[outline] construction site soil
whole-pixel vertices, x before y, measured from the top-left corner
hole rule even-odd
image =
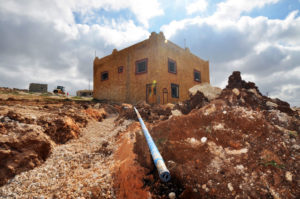
[[[240,73],[236,71],[229,77],[228,84],[214,99],[209,99],[204,91],[192,94],[189,100],[178,104],[152,105],[142,102],[135,105],[145,122],[151,135],[163,157],[171,175],[170,182],[165,183],[160,180],[132,105],[72,99],[63,97],[34,96],[21,90],[5,88],[0,89],[0,198],[200,198],[300,198],[300,121],[299,110],[293,110],[287,102],[263,96],[255,84],[241,79]]]

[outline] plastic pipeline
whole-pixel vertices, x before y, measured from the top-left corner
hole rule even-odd
[[[168,182],[171,178],[171,177],[170,173],[165,164],[163,159],[156,146],[150,134],[141,117],[137,109],[134,106],[134,109],[137,115],[138,119],[140,123],[145,137],[152,156],[152,158],[156,167],[157,168],[160,179],[164,182]]]

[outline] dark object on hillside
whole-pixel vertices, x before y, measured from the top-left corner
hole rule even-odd
[[[298,114],[291,109],[289,103],[283,101],[278,99],[273,99],[263,95],[259,90],[255,83],[251,82],[247,82],[242,79],[239,71],[234,71],[229,77],[228,81],[228,85],[223,90],[219,98],[224,100],[231,105],[240,106],[250,106],[254,109],[258,108],[261,110],[278,110],[287,114],[291,116]]]
[[[262,95],[259,90],[257,86],[252,82],[247,82],[241,79],[240,71],[234,71],[229,77],[228,81],[228,85],[225,87],[228,89],[238,88],[239,89],[243,88],[248,89],[257,89],[255,90],[259,93],[258,94]]]
[[[187,100],[183,102],[183,105],[181,105],[177,104],[176,107],[177,108],[184,114],[188,114],[189,113],[194,109],[198,109],[208,104],[209,102],[209,100],[205,97],[203,93],[199,91],[196,91],[198,92],[194,95],[190,96],[190,99]]]
[[[36,92],[43,93],[47,93],[48,85],[46,84],[30,83],[29,88],[29,92]]]

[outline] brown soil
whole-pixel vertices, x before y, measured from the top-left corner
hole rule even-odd
[[[0,186],[5,184],[9,179],[13,177],[17,174],[27,170],[33,169],[33,168],[42,164],[49,156],[51,152],[52,148],[51,141],[41,132],[34,132],[30,129],[28,132],[24,131],[19,134],[18,137],[11,137],[9,138],[1,137],[0,144],[0,160],[1,158],[0,167]]]
[[[140,130],[134,129],[136,142],[133,150],[137,157],[130,157],[137,167],[143,166],[144,170],[143,174],[144,190],[150,192],[152,198],[168,198],[169,192],[174,192],[178,198],[297,198],[300,194],[299,170],[300,166],[299,142],[300,124],[299,115],[289,107],[288,103],[262,96],[254,83],[248,83],[242,80],[236,72],[229,79],[229,86],[224,90],[219,98],[209,103],[200,93],[195,98],[199,99],[198,104],[186,115],[174,117],[156,124],[147,123],[149,130],[169,169],[172,177],[171,182],[164,183],[160,181],[144,138]],[[197,100],[192,99],[174,108],[187,107],[187,104],[192,102],[197,104]],[[118,181],[124,181],[129,174],[125,173]],[[120,186],[121,191],[128,190],[128,186]],[[125,182],[130,185],[131,178]],[[123,171],[121,166],[119,172]],[[145,197],[141,194],[140,198]]]
[[[149,198],[150,194],[148,190],[144,188],[143,179],[145,175],[145,170],[141,165],[137,164],[135,160],[137,156],[133,151],[135,141],[135,135],[134,131],[139,128],[139,123],[136,122],[129,126],[126,132],[122,133],[119,140],[120,146],[115,155],[117,162],[115,165],[116,168],[114,188],[115,188],[117,194],[117,198],[127,198],[131,199],[136,198]]]
[[[27,94],[23,99],[21,94],[9,93],[12,92],[21,92],[18,90],[0,89],[3,93],[5,90],[5,94],[0,94],[0,155],[1,159],[0,166],[0,186],[3,185],[16,175],[22,172],[30,170],[44,163],[52,152],[56,144],[64,144],[73,139],[77,139],[82,136],[82,128],[86,127],[89,121],[95,120],[100,121],[107,116],[104,108],[100,108],[98,103],[99,109],[92,108],[96,102],[84,102],[82,101],[76,102],[63,99],[51,100],[39,96],[27,98]],[[105,105],[100,106],[105,107]]]

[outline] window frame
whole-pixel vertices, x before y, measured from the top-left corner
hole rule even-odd
[[[173,74],[177,74],[177,64],[175,60],[168,58],[168,72]],[[174,63],[175,72],[170,70],[169,64],[170,62]]]
[[[123,73],[124,69],[124,66],[119,66],[118,69],[118,73]]]
[[[194,81],[202,83],[201,82],[201,71],[194,69],[193,75]],[[198,81],[195,77],[195,73],[199,73],[199,75],[200,79]]]
[[[171,83],[171,97],[174,98],[179,98],[179,89],[179,84],[177,84]],[[175,87],[178,89],[178,94],[177,92],[178,95],[176,96],[173,95],[173,91],[172,88]]]
[[[102,72],[101,73],[101,81],[105,81],[109,80],[109,72],[108,71],[104,71]],[[103,76],[106,72],[107,74],[107,79],[103,79]]]
[[[148,71],[148,58],[144,58],[144,59],[137,60],[135,63],[135,73],[136,75],[141,74],[147,73]],[[145,62],[146,64],[145,71],[139,72],[138,71],[138,64],[142,62]]]

